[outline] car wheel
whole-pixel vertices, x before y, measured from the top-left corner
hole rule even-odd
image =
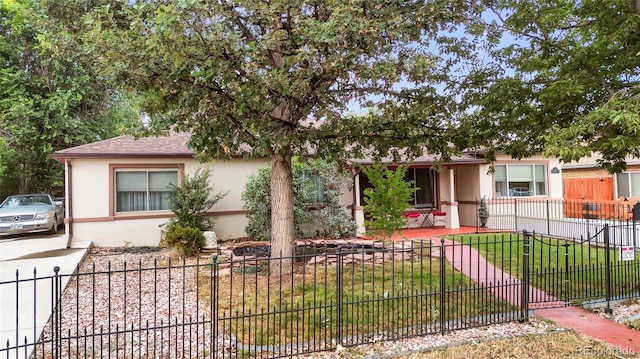
[[[54,217],[54,223],[51,229],[48,233],[51,234],[57,234],[58,230],[58,222],[57,217]]]

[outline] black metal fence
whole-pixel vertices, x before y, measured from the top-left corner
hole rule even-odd
[[[617,244],[607,224],[591,237],[576,240],[558,239],[533,233],[524,233],[524,255],[529,258],[528,271],[529,285],[539,290],[531,298],[531,302],[539,304],[561,301],[568,304],[584,304],[589,301],[596,302],[606,302],[606,307],[609,311],[611,301],[631,298],[640,296],[640,260],[636,254],[638,251],[632,246]]]
[[[103,261],[85,263],[69,276],[54,272],[54,276],[21,278],[17,272],[15,281],[0,282],[0,287],[15,289],[15,312],[24,313],[25,302],[50,301],[53,311],[44,328],[16,314],[16,329],[0,350],[0,357],[13,358],[33,356],[39,358],[86,357],[150,357],[173,358],[284,357],[388,340],[443,333],[467,328],[528,319],[528,310],[540,303],[564,305],[568,301],[587,298],[603,300],[636,295],[640,281],[640,261],[636,258],[630,261],[616,260],[615,249],[554,239],[537,235],[509,234],[472,236],[450,240],[417,240],[387,243],[300,246],[293,257],[262,256],[266,251],[240,246],[230,254],[195,260],[141,259],[127,262]],[[571,250],[572,254],[548,248]]]

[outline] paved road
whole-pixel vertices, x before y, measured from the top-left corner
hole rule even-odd
[[[32,348],[23,348],[18,351],[6,352],[6,344],[9,340],[9,347],[15,347],[16,343],[24,344],[25,337],[28,343],[34,342],[34,338],[39,337],[50,316],[52,309],[52,279],[33,279],[54,276],[54,266],[59,266],[61,275],[73,273],[77,265],[87,253],[91,242],[74,243],[72,248],[66,248],[68,238],[64,233],[55,235],[25,235],[9,237],[0,237],[0,358],[10,358],[25,357],[25,350],[28,355]],[[63,287],[68,280],[68,276],[64,276]]]

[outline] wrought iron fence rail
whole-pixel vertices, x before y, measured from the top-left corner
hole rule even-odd
[[[392,340],[527,319],[529,309],[541,303],[559,305],[578,300],[632,296],[640,291],[640,260],[622,261],[615,256],[611,238],[604,237],[605,248],[593,235],[581,244],[526,232],[461,238],[455,243],[417,241],[387,248],[356,246],[311,248],[314,254],[295,257],[275,257],[233,256],[227,260],[167,261],[107,263],[106,268],[89,263],[67,277],[59,275],[14,280],[2,282],[0,286],[16,287],[15,295],[48,296],[53,304],[53,314],[42,331],[13,336],[0,351],[0,357],[21,357],[33,352],[34,357],[232,357],[244,356],[281,357],[385,340]],[[283,278],[273,277],[268,268],[287,261],[293,265]],[[49,293],[37,293],[35,283],[39,280],[54,282]],[[474,272],[487,277],[474,280],[462,274]],[[487,260],[481,265],[470,260],[481,255]],[[63,279],[69,279],[66,291],[62,293],[60,285]],[[596,236],[610,236],[609,229]]]

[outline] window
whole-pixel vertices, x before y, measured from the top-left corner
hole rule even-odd
[[[116,206],[116,212],[135,212],[146,211],[169,210],[168,198],[172,191],[168,184],[178,184],[178,170],[120,170],[115,172]]]
[[[618,197],[623,197],[640,196],[640,172],[624,172],[616,175],[616,179],[617,187]]]
[[[414,187],[418,188],[410,200],[409,205],[415,207],[427,207],[431,208],[435,205],[434,196],[435,189],[434,184],[434,179],[435,175],[433,170],[429,168],[408,168],[405,179],[407,181],[413,181]]]
[[[413,181],[414,186],[419,188],[413,195],[408,204],[409,206],[414,207],[432,208],[436,205],[435,196],[436,191],[435,186],[435,171],[430,168],[408,168],[405,177],[405,181]],[[367,177],[363,173],[360,177],[360,197],[365,205],[365,199],[364,190],[373,187]]]
[[[542,196],[547,194],[546,172],[546,165],[496,165],[494,176],[496,196],[512,197],[535,196]]]
[[[313,196],[310,200],[310,203],[316,205],[320,205],[324,203],[325,199],[325,185],[323,177],[316,171],[304,171],[302,175],[305,178],[310,180],[312,184],[312,188]]]

